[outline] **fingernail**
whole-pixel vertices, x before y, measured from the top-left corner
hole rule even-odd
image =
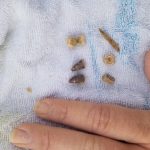
[[[46,114],[50,111],[49,110],[48,104],[42,101],[38,101],[35,106],[34,109],[34,111],[39,113],[40,114]]]
[[[14,129],[11,134],[10,137],[10,142],[14,144],[27,144],[31,142],[31,137],[30,136],[27,132],[27,131],[20,129]]]

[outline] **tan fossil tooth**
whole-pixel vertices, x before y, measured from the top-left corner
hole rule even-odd
[[[102,76],[102,80],[107,83],[110,84],[114,84],[115,82],[115,78],[109,74],[105,74]]]
[[[107,40],[112,47],[118,52],[120,52],[120,47],[118,43],[107,33],[103,30],[99,28],[99,30],[102,35],[105,39],[106,40]]]
[[[81,60],[75,64],[72,68],[71,70],[73,71],[77,71],[81,70],[85,68],[85,61],[83,60]]]
[[[85,76],[81,74],[77,75],[73,77],[69,80],[69,83],[78,84],[84,83],[85,81]]]

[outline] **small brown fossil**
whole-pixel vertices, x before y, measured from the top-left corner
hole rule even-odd
[[[73,77],[69,80],[69,83],[78,84],[84,83],[85,81],[85,76],[81,74],[77,75]]]
[[[103,30],[99,28],[99,30],[102,35],[105,39],[106,40],[107,40],[112,47],[118,52],[120,52],[120,47],[118,43],[107,33]]]
[[[30,87],[26,88],[26,89],[28,93],[32,93],[32,89],[33,88]]]
[[[106,54],[108,55],[104,55],[103,58],[103,62],[106,64],[110,65],[115,64],[116,60],[115,55],[111,54]]]
[[[85,61],[83,59],[81,60],[74,65],[71,70],[73,71],[77,71],[81,70],[85,68]]]
[[[107,83],[110,84],[114,84],[115,82],[115,78],[109,74],[105,74],[102,76],[102,80]]]

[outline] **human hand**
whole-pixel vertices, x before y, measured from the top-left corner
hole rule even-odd
[[[17,146],[23,148],[27,148],[33,150],[111,150],[150,150],[150,111],[125,108],[120,106],[116,106],[101,104],[95,104],[86,102],[76,101],[55,100],[51,99],[47,99],[38,102],[35,107],[35,111],[38,116],[42,118],[71,126],[80,130],[75,130],[44,126],[36,124],[24,124],[13,130],[11,138],[11,142]],[[145,61],[145,71],[148,78],[150,81],[150,53],[147,53]]]

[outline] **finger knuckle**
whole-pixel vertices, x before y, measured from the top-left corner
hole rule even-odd
[[[94,136],[89,137],[85,138],[84,142],[83,142],[81,150],[82,149],[83,150],[83,149],[86,150],[99,150],[100,148],[100,146],[96,137]]]
[[[62,110],[60,114],[59,115],[59,121],[63,123],[64,122],[67,120],[69,112],[68,113],[69,109],[68,111],[68,106],[66,105],[64,105]]]
[[[56,110],[56,105],[55,101],[51,101],[51,105],[50,103],[51,107],[51,112],[49,113],[53,114],[54,118],[58,121],[62,123],[65,122],[66,118],[67,120],[68,114],[69,112],[67,111],[69,111],[68,108],[67,104],[63,103],[64,104],[58,104],[57,103],[58,107]],[[58,109],[59,107],[59,111]]]
[[[138,135],[139,133],[139,137],[141,137],[144,143],[150,143],[150,126],[147,124],[145,124],[141,126],[143,127],[139,128],[142,130],[139,130]]]
[[[91,129],[89,129],[93,132],[103,132],[107,131],[108,128],[111,120],[110,114],[111,116],[111,112],[109,108],[108,106],[108,108],[104,107],[101,105],[93,107],[89,110],[88,116],[88,118],[90,125]]]
[[[51,135],[50,132],[48,130],[44,130],[46,131],[44,132],[41,140],[41,147],[42,149],[40,150],[52,150],[52,146],[54,143],[55,139],[52,133]]]
[[[150,143],[150,118],[149,116],[150,112],[148,111],[143,110],[145,111],[140,111],[139,118],[136,119],[136,131],[138,132],[134,132],[134,136],[138,138],[137,139],[143,143]]]

